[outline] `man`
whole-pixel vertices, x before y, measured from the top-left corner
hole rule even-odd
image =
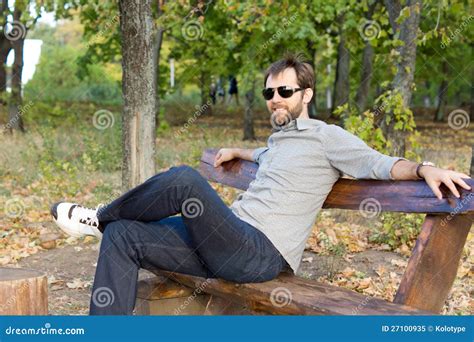
[[[187,166],[172,167],[167,171],[156,175],[99,210],[88,209],[73,203],[57,203],[52,208],[52,213],[58,225],[70,235],[79,236],[86,234],[102,237],[100,253],[93,287],[90,314],[132,314],[135,303],[138,268],[151,270],[161,269],[205,277],[217,277],[236,282],[262,282],[274,278],[287,266],[296,271],[316,217],[333,185],[342,174],[358,178],[407,180],[424,178],[438,198],[442,199],[439,187],[442,182],[459,198],[455,183],[466,189],[471,189],[461,178],[470,178],[465,174],[416,163],[397,157],[386,156],[368,147],[364,142],[341,128],[308,117],[308,105],[313,95],[314,75],[311,66],[297,57],[289,56],[271,65],[265,75],[263,95],[270,113],[274,131],[268,139],[268,146],[255,149],[224,148],[217,153],[214,166],[218,167],[224,162],[237,157],[259,163],[256,179],[228,208],[205,179],[195,170]]]

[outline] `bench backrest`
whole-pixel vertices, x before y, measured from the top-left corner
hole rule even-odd
[[[474,179],[465,180],[471,187],[470,191],[457,187],[461,194],[461,198],[457,198],[452,195],[448,188],[442,185],[441,190],[443,194],[443,200],[438,200],[425,181],[392,181],[370,180],[358,180],[342,178],[335,183],[322,208],[334,208],[359,210],[362,202],[369,198],[379,202],[381,211],[416,213],[452,213],[457,214],[474,213]],[[231,160],[216,168],[212,165],[218,149],[208,149],[203,152],[200,163],[199,171],[206,179],[239,189],[246,190],[258,171],[258,164],[240,159]]]

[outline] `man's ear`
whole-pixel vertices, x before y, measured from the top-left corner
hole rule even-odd
[[[308,105],[312,98],[314,93],[312,89],[310,88],[308,88],[304,90],[303,97],[303,103]]]

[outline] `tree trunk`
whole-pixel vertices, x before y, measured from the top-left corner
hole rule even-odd
[[[367,39],[363,50],[362,59],[362,63],[361,80],[356,95],[355,101],[359,111],[361,113],[366,109],[367,101],[369,93],[372,76],[373,65],[374,51],[372,45],[370,44],[370,40]],[[372,17],[377,5],[378,1],[373,1],[370,5],[366,14],[366,20],[372,20]]]
[[[247,91],[245,96],[246,100],[246,108],[244,118],[244,136],[243,140],[254,140],[255,138],[254,128],[253,115],[253,111],[255,96],[255,80],[253,80],[251,84],[251,88]]]
[[[210,104],[210,87],[211,79],[210,74],[206,71],[201,71],[200,79],[201,99],[201,107],[203,111],[202,115],[203,114],[212,114],[212,107]]]
[[[434,119],[435,122],[442,122],[444,118],[444,114],[446,102],[446,95],[448,88],[448,83],[447,79],[448,75],[448,63],[445,61],[443,61],[442,66],[442,76],[443,78],[438,91],[438,103]]]
[[[339,106],[343,105],[349,101],[349,93],[350,87],[349,80],[350,54],[349,50],[345,47],[346,41],[346,35],[343,29],[342,25],[344,21],[343,15],[339,19],[339,34],[340,40],[338,45],[337,56],[337,62],[334,89],[334,98],[332,112]]]
[[[154,49],[153,53],[154,55],[153,59],[155,63],[156,77],[155,83],[156,85],[156,113],[160,113],[160,97],[159,92],[160,86],[159,88],[160,80],[160,68],[159,70],[160,60],[161,46],[162,46],[164,30],[160,27],[158,27],[155,34]],[[156,127],[160,126],[159,125],[159,115],[156,115],[155,122],[156,122]],[[162,11],[161,12],[160,4],[158,4],[159,9],[158,10],[158,16],[160,16]]]
[[[122,184],[123,190],[127,190],[140,184],[155,174],[155,148],[156,84],[156,64],[154,58],[154,48],[155,30],[152,12],[152,0],[119,0],[122,55],[122,87],[124,102],[122,121],[123,125],[123,135],[122,139],[123,153]]]
[[[326,109],[329,114],[333,106],[332,104],[333,96],[332,91],[330,86],[328,85],[326,88]],[[327,64],[326,69],[328,78],[331,74],[331,64]],[[326,119],[328,116],[329,115],[326,115]]]
[[[472,152],[470,168],[470,176],[473,177],[474,177],[474,143],[471,147]]]
[[[8,124],[9,132],[16,131],[25,132],[22,118],[23,112],[21,111],[22,101],[22,82],[23,60],[24,40],[24,36],[20,36],[16,39],[11,41],[14,52],[14,63],[12,68],[11,85],[11,94],[8,106],[9,118]],[[21,11],[15,8],[13,16],[14,21],[20,21],[21,15]]]
[[[471,124],[474,124],[474,87],[471,86],[470,89],[471,97],[470,95],[469,106],[470,120]],[[473,79],[474,73],[471,68],[471,79]],[[471,44],[471,52],[474,45],[474,44]],[[474,149],[474,144],[473,147]]]
[[[401,9],[401,5],[400,0],[384,0],[384,3],[388,13],[390,25],[394,34],[398,31],[399,27],[399,25],[396,20],[399,16]]]
[[[314,75],[315,79],[314,87],[313,96],[309,104],[308,105],[308,114],[310,118],[316,118],[317,114],[316,107],[316,80],[317,74],[315,71]],[[309,52],[310,58],[310,65],[312,66],[313,70],[315,70],[316,50],[314,46],[314,42],[312,40],[308,40],[307,43],[307,47]]]
[[[355,101],[359,111],[361,113],[366,109],[368,96],[369,94],[371,81],[372,77],[373,61],[374,52],[370,42],[366,42],[366,44],[363,50],[362,61],[362,68],[361,79],[359,87],[357,91]]]
[[[404,108],[409,108],[411,100],[416,57],[417,35],[422,7],[422,0],[408,0],[407,5],[410,9],[410,15],[401,24],[399,28],[393,18],[398,18],[400,12],[394,13],[395,9],[399,8],[399,1],[389,1],[390,5],[386,6],[392,26],[394,32],[399,31],[399,38],[404,44],[396,49],[399,54],[399,58],[396,62],[397,71],[392,84],[393,91],[400,94],[402,98],[402,104]],[[401,156],[405,156],[405,140],[406,132],[394,129],[395,121],[393,113],[388,112],[384,115],[390,115],[392,119],[387,127],[385,119],[382,122],[382,127],[387,139],[392,142],[392,151],[394,155]]]
[[[5,39],[4,35],[0,35],[0,94],[2,94],[6,91],[7,85],[7,77],[6,68],[7,58],[12,48],[11,42],[6,38]],[[5,104],[6,103],[5,99],[0,96],[0,102],[1,102]]]
[[[7,34],[1,34],[0,37],[0,103],[5,105],[7,102],[3,95],[5,92],[7,87],[7,83],[6,64],[8,55],[12,48],[11,41],[7,38]],[[8,10],[7,12],[8,6],[8,1],[1,1],[0,6],[0,14],[1,26],[5,27],[7,20]]]

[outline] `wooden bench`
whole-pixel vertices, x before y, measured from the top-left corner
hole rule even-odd
[[[136,310],[137,314],[264,314],[384,315],[431,314],[440,312],[455,279],[463,247],[474,218],[474,190],[460,189],[461,199],[455,198],[446,187],[442,186],[443,200],[438,200],[424,181],[397,181],[355,180],[342,178],[334,186],[322,208],[333,208],[358,210],[363,199],[371,198],[379,202],[383,211],[413,213],[425,213],[426,216],[393,303],[345,289],[298,277],[288,273],[282,273],[274,280],[262,283],[236,284],[218,279],[207,279],[181,274],[159,271],[157,279],[140,282]],[[246,191],[258,168],[257,164],[239,159],[230,161],[217,168],[212,167],[217,148],[204,151],[201,159],[199,171],[206,179]],[[468,184],[474,189],[474,179],[469,179]]]

